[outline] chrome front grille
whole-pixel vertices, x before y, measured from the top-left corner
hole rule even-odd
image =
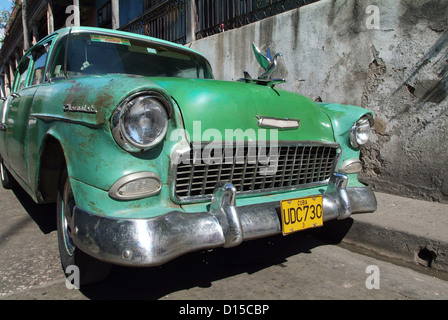
[[[264,193],[280,190],[302,188],[328,182],[336,164],[338,145],[333,144],[329,145],[282,145],[277,147],[276,152],[269,148],[260,148],[253,146],[222,148],[218,157],[216,157],[216,149],[190,148],[189,152],[181,163],[172,166],[174,197],[182,202],[186,202],[211,198],[216,184],[220,181],[231,182],[237,190],[237,194]],[[210,157],[217,159],[223,159],[220,161],[210,161]],[[271,155],[269,160],[263,155]]]

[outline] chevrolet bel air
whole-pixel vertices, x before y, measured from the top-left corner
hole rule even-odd
[[[373,121],[372,112],[359,107],[339,104],[315,102],[303,96],[280,89],[281,79],[272,79],[270,75],[280,55],[263,54],[254,46],[254,52],[265,72],[255,79],[246,72],[240,81],[214,81],[210,65],[204,56],[184,46],[136,34],[89,27],[62,28],[43,39],[26,52],[18,65],[10,95],[0,101],[0,135],[1,181],[4,188],[22,187],[36,203],[56,203],[58,244],[63,269],[75,264],[79,269],[82,285],[106,278],[112,264],[128,266],[157,266],[189,252],[220,247],[230,248],[249,240],[322,226],[327,220],[348,218],[352,213],[375,212],[377,203],[372,189],[357,179],[362,167],[359,148],[368,141]]]

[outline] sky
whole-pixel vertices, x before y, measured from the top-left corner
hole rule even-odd
[[[0,0],[0,11],[5,9],[9,9],[11,1],[9,0]]]
[[[11,1],[9,0],[0,0],[0,11],[7,9],[8,9],[8,11],[11,6]],[[0,38],[4,38],[3,37],[4,30],[2,29],[0,29]],[[0,46],[1,48],[1,43]]]

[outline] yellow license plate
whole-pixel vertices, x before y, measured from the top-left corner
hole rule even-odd
[[[283,235],[285,235],[298,231],[310,228],[318,227],[323,225],[323,216],[322,195],[317,195],[308,197],[284,200],[281,201],[281,211],[282,229]]]

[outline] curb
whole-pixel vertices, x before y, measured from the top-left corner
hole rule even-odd
[[[405,262],[426,267],[443,272],[448,273],[448,259],[447,255],[448,249],[448,243],[426,237],[423,237],[400,230],[390,229],[357,220],[355,216],[352,226],[342,241],[342,243],[372,250],[376,253],[380,255],[392,258],[397,258]]]
[[[448,277],[448,204],[444,204],[412,199],[375,192],[379,206],[376,212],[363,214],[352,215],[349,219],[337,221],[329,221],[322,232],[318,230],[318,235],[328,241],[340,243],[361,252],[367,250],[379,256],[396,260],[416,266],[424,267],[430,270],[445,273]]]

